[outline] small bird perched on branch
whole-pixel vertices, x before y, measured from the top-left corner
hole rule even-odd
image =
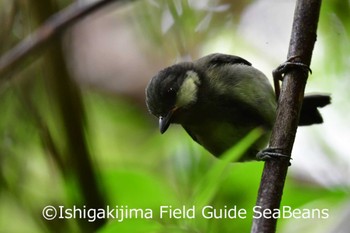
[[[263,73],[251,66],[250,62],[238,56],[219,54],[211,54],[191,62],[184,62],[165,68],[152,78],[146,89],[146,103],[150,113],[159,118],[160,133],[164,133],[172,123],[181,124],[190,136],[215,156],[219,156],[236,143],[256,127],[262,127],[265,131],[263,137],[257,141],[239,161],[251,160],[255,159],[258,152],[266,146],[276,115],[276,107],[277,103],[275,94],[267,78]],[[304,98],[299,121],[299,125],[321,124],[323,120],[317,108],[322,107],[330,103],[330,97],[326,95],[309,95]],[[275,157],[278,153],[272,153],[266,157],[259,155],[257,159]],[[285,65],[278,71],[283,72]],[[274,89],[279,92],[279,86]]]

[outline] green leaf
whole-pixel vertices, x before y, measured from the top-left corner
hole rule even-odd
[[[205,175],[195,188],[194,197],[194,204],[199,207],[205,205],[211,201],[218,190],[223,179],[223,176],[227,175],[225,172],[226,169],[232,161],[236,161],[249,149],[251,145],[259,139],[263,132],[263,129],[257,128],[253,130],[244,138],[237,144],[224,153],[217,162],[213,166]]]

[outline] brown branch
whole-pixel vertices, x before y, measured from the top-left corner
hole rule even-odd
[[[39,28],[22,41],[19,44],[0,57],[0,76],[2,76],[11,70],[17,65],[23,61],[31,54],[39,49],[55,36],[59,34],[66,29],[71,26],[79,20],[91,13],[113,2],[117,2],[117,0],[103,0],[84,5],[83,5],[78,1],[71,5],[65,9],[52,16]]]
[[[102,191],[102,187],[98,179],[98,170],[97,170],[87,144],[86,135],[87,128],[85,124],[85,112],[81,94],[79,88],[69,75],[61,43],[61,37],[54,37],[52,41],[45,51],[44,56],[43,72],[50,74],[44,80],[50,102],[53,103],[50,109],[56,112],[55,117],[55,128],[60,131],[60,137],[47,139],[43,138],[48,144],[49,148],[53,150],[54,155],[61,156],[56,160],[63,163],[59,165],[67,183],[74,183],[76,196],[66,196],[75,204],[79,206],[85,205],[89,208],[103,208],[106,204],[105,196]],[[39,22],[44,22],[49,16],[58,11],[54,0],[40,0],[32,6],[35,16]],[[98,219],[91,224],[81,219],[78,222],[81,232],[94,232],[106,223],[105,219]],[[54,127],[49,127],[45,129],[49,133],[53,132]],[[49,136],[43,134],[39,136]],[[63,16],[61,11],[59,15]],[[66,19],[66,16],[61,19]]]
[[[292,150],[293,145],[298,125],[300,110],[304,94],[304,91],[308,75],[301,71],[294,70],[285,74],[278,105],[276,121],[273,130],[270,141],[270,147],[275,148],[281,148],[283,154],[290,155]],[[293,27],[289,47],[288,58],[296,56],[299,62],[310,65],[313,50],[316,37],[317,26],[321,4],[321,0],[298,0],[295,9]],[[258,195],[256,206],[261,206],[261,211],[268,209],[272,210],[279,209],[289,162],[285,160],[269,160],[265,164]],[[276,231],[277,218],[268,218],[263,217],[253,219],[253,223],[251,232],[256,233],[270,233]]]

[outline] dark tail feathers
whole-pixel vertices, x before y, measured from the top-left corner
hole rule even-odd
[[[323,107],[331,103],[331,99],[329,95],[308,95],[304,97],[303,104],[301,109],[299,122],[299,126],[303,126],[315,124],[319,124],[323,123],[323,119],[319,111],[318,112],[318,107]]]

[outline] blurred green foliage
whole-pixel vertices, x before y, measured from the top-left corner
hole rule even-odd
[[[0,95],[0,233],[33,232],[136,232],[249,232],[263,163],[229,163],[259,136],[259,131],[253,131],[219,161],[191,140],[181,128],[174,126],[164,137],[158,133],[156,120],[145,111],[142,92],[142,100],[117,93],[112,94],[77,83],[72,75],[69,59],[69,52],[56,40],[45,47],[41,53],[33,56],[28,62],[1,79]],[[197,55],[207,41],[228,30],[235,30],[241,15],[252,3],[248,1],[239,1],[234,5],[227,1],[204,1],[210,6],[194,1],[140,1],[128,12],[137,33],[142,33],[149,43],[161,47],[155,53],[171,56]],[[320,232],[335,229],[341,217],[342,206],[349,201],[348,186],[329,188],[288,177],[284,192],[282,205],[298,208],[327,208],[330,212],[330,219],[308,219],[302,224],[295,219],[280,219],[278,227],[278,232],[295,232],[296,227],[305,224],[308,232]],[[7,51],[52,13],[67,5],[67,1],[41,1],[35,4],[24,1],[2,2],[0,6],[1,17],[7,26],[0,29],[1,51]],[[332,59],[324,58],[331,64],[329,73],[348,74],[349,24],[349,2],[339,1],[323,1],[319,38],[326,37],[325,54],[331,54]],[[49,205],[54,206],[59,210],[59,206],[86,208],[137,208],[154,210],[152,219],[133,218],[122,221],[107,219],[107,223],[85,219],[57,218],[53,220],[45,220],[42,215],[44,207]],[[192,219],[160,218],[160,206],[178,208],[195,206],[198,212],[204,205],[210,205],[218,209],[238,207],[247,210],[246,219],[206,219],[199,217]]]

